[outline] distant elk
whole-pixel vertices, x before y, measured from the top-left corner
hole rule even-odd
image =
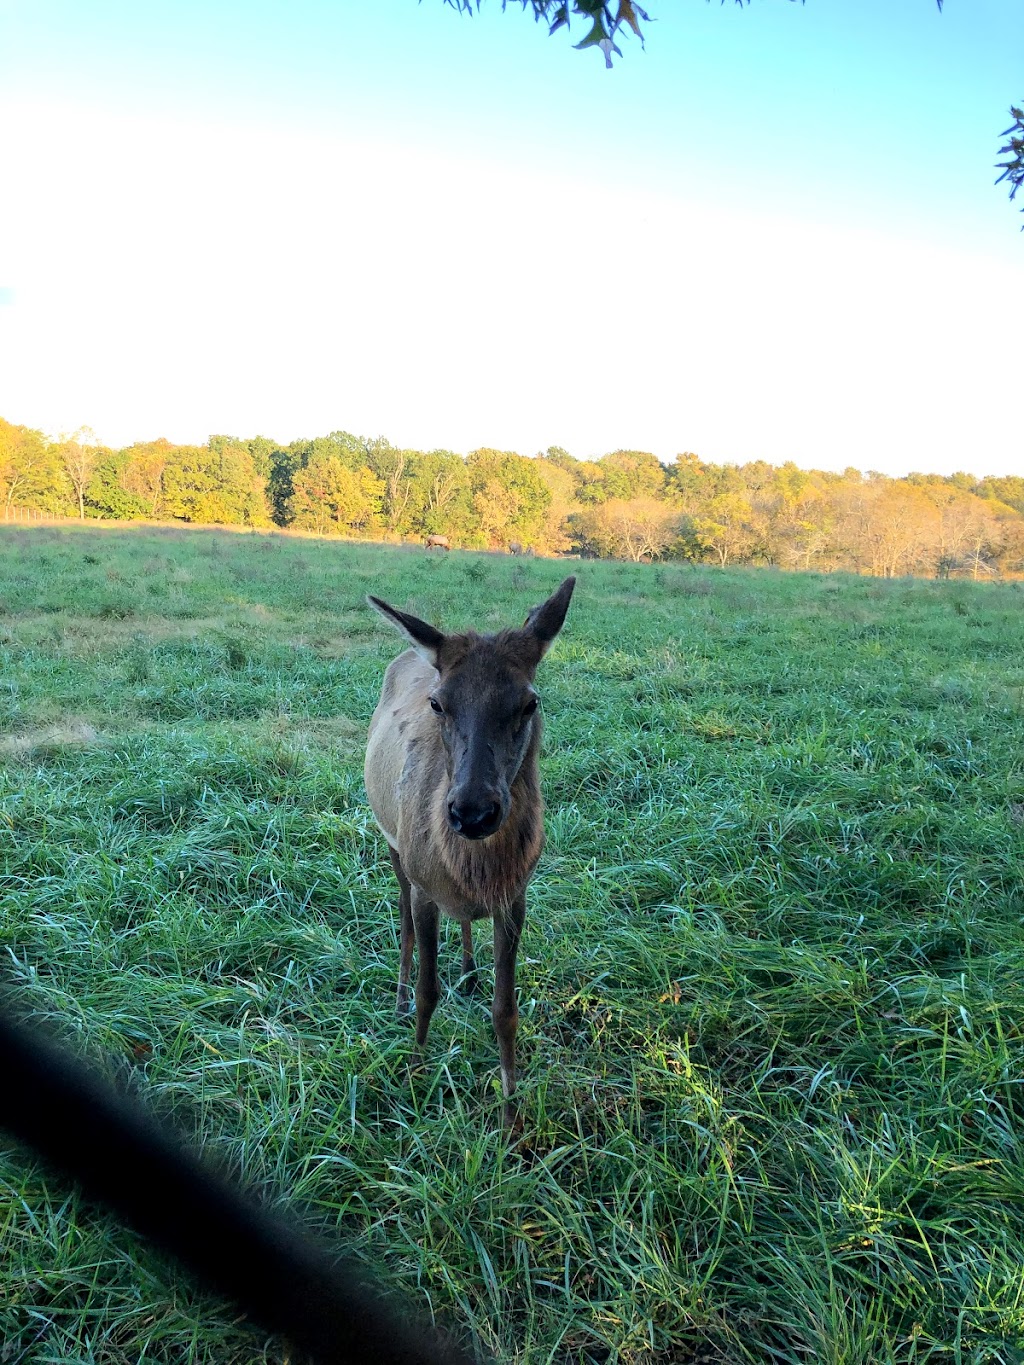
[[[487,636],[471,632],[449,635],[371,595],[368,599],[413,645],[389,665],[370,727],[364,777],[371,807],[386,840],[400,888],[400,962],[397,1004],[399,1018],[412,1012],[411,973],[414,941],[420,958],[415,991],[416,1047],[423,1047],[439,997],[437,966],[439,912],[459,920],[462,930],[462,987],[469,992],[477,987],[471,923],[489,917],[493,922],[495,977],[492,1018],[498,1042],[506,1128],[514,1125],[515,1045],[518,1017],[514,968],[526,910],[525,890],[543,849],[544,835],[538,760],[542,727],[534,676],[538,665],[562,627],[576,582],[569,576],[549,599],[531,611],[522,627]]]
[[[450,551],[452,547],[449,538],[443,535],[434,534],[427,537],[425,543],[427,548],[431,549],[435,548]]]

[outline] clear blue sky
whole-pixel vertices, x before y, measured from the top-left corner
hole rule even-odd
[[[997,137],[1024,94],[1020,0],[922,0],[756,0],[748,9],[693,0],[650,0],[646,50],[629,37],[614,70],[495,0],[470,19],[433,0],[222,2],[215,0],[0,0],[0,137],[16,147],[9,203],[48,220],[42,233],[0,225],[0,415],[46,428],[90,423],[104,439],[203,439],[211,428],[289,439],[337,425],[380,432],[412,445],[539,447],[557,441],[583,456],[624,444],[731,459],[763,457],[834,466],[1024,468],[1024,446],[995,400],[1011,390],[1011,351],[1024,296],[1024,219],[993,185]],[[74,345],[45,339],[62,322],[100,342]],[[156,332],[150,367],[138,358]]]

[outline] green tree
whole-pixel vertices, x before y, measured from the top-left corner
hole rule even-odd
[[[380,480],[366,467],[356,470],[351,469],[337,453],[320,450],[294,477],[290,513],[292,524],[299,528],[312,530],[322,535],[364,532],[372,526],[380,509],[383,490]]]
[[[466,458],[479,530],[488,545],[506,547],[513,540],[533,545],[543,533],[546,515],[552,499],[551,491],[538,471],[534,461],[515,453],[483,448],[473,452]]]
[[[57,451],[76,500],[80,519],[85,520],[86,493],[100,459],[106,454],[96,442],[94,433],[88,428],[83,427],[71,435],[62,438],[57,447]]]
[[[295,514],[296,480],[301,471],[312,465],[320,467],[332,460],[354,473],[365,470],[373,475],[373,461],[391,448],[383,437],[370,441],[343,430],[336,430],[326,436],[293,441],[286,449],[277,449],[271,453],[272,465],[268,481],[268,496],[274,521],[281,526],[291,524]],[[309,483],[305,482],[301,501],[307,497]],[[322,476],[314,473],[313,482]]]
[[[411,496],[407,516],[409,531],[424,537],[434,534],[446,534],[456,543],[466,544],[477,530],[469,473],[465,460],[449,450],[435,450],[417,456],[410,469]]]
[[[384,525],[389,532],[396,535],[408,532],[411,528],[413,511],[414,469],[419,452],[392,447],[388,442],[375,443],[369,454],[369,468],[380,481],[383,489],[381,516]]]
[[[545,456],[537,456],[533,462],[536,472],[548,488],[551,498],[545,513],[543,529],[532,547],[544,553],[560,553],[569,549],[571,544],[569,519],[576,507],[576,482],[570,469],[566,468],[562,463]]]
[[[666,471],[666,494],[680,504],[684,509],[692,512],[708,494],[708,469],[694,452],[677,453],[675,461]]]
[[[274,465],[274,458],[279,448],[278,443],[260,435],[244,442],[252,457],[254,468],[259,476],[269,483]]]
[[[994,477],[990,476],[981,480],[977,487],[978,494],[986,498],[994,498],[1024,515],[1024,477],[1015,476]]]
[[[646,451],[618,450],[605,456],[599,461],[607,498],[630,499],[641,497],[658,497],[663,493],[666,481],[666,470],[657,457]]]
[[[118,483],[125,494],[138,499],[144,508],[142,516],[158,518],[166,514],[164,480],[164,474],[170,457],[175,448],[165,438],[149,442],[137,443],[123,450],[125,461],[116,465]]]
[[[166,509],[170,516],[189,522],[260,526],[269,522],[264,479],[257,473],[252,455],[244,445],[222,441],[212,452],[209,447],[179,446],[171,448],[163,474]]]
[[[137,494],[129,491],[126,483],[131,459],[129,450],[105,452],[94,470],[86,491],[85,504],[93,516],[118,520],[132,520],[141,519],[151,515],[149,505]]]
[[[571,473],[573,468],[577,463],[576,459],[566,450],[559,446],[549,446],[544,452],[538,452],[537,459],[542,458]]]
[[[66,511],[67,483],[55,448],[48,444],[40,432],[23,426],[17,426],[0,419],[0,493],[2,497],[5,517],[9,517],[16,506],[51,512]]]
[[[303,466],[303,449],[306,442],[294,442],[286,447],[275,449],[271,454],[271,468],[267,483],[267,496],[273,522],[282,527],[290,524],[292,499],[294,491],[294,477]]]
[[[606,470],[599,461],[578,461],[573,472],[576,482],[576,496],[581,503],[592,505],[604,502],[609,495],[605,479]]]
[[[727,563],[751,559],[758,544],[759,532],[754,511],[748,499],[738,492],[721,492],[711,499],[704,514],[692,518],[692,533],[697,544],[705,550],[712,552],[723,568]]]

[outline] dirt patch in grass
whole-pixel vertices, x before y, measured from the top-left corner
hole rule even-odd
[[[276,718],[267,729],[272,736],[297,747],[321,749],[327,747],[348,754],[361,749],[366,739],[366,725],[343,715],[326,718],[311,718],[283,715]]]
[[[102,742],[99,733],[91,724],[79,717],[66,717],[43,726],[0,737],[0,756],[18,758],[38,758],[72,749],[90,748]]]
[[[224,633],[251,623],[248,612],[243,609],[228,623],[223,617],[170,617],[147,615],[144,619],[109,617],[76,617],[55,622],[51,615],[24,616],[4,630],[5,642],[34,646],[43,641],[50,649],[55,642],[65,651],[77,657],[91,656],[112,649],[119,649],[129,642],[146,645],[177,639],[194,639],[204,641],[221,638]],[[265,608],[261,613],[252,613],[262,622],[267,612]],[[338,658],[346,651],[340,645],[348,643],[339,641]]]
[[[305,636],[292,636],[283,642],[296,648],[310,648],[318,657],[335,659],[348,657],[357,652],[366,652],[370,646],[371,635],[369,627],[365,638],[357,639],[350,635],[327,636],[316,634]]]

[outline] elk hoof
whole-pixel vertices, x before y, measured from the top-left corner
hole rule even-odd
[[[523,1134],[524,1125],[523,1118],[518,1106],[513,1100],[506,1100],[503,1105],[503,1131],[510,1138],[516,1138]]]

